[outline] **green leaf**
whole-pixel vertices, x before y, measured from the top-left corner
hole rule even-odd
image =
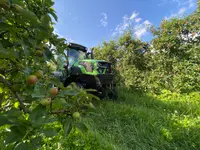
[[[63,84],[59,79],[55,78],[51,78],[49,82],[57,87],[62,88],[64,88],[64,85]]]
[[[43,26],[43,27],[48,28],[49,28],[50,23],[49,25],[51,18],[47,15],[45,15],[41,17],[41,22]]]
[[[26,132],[26,131],[25,129],[23,135],[21,130],[20,132],[18,126],[13,126],[10,128],[11,131],[12,132],[8,133],[7,139],[6,137],[5,142],[6,144],[10,143],[17,142],[22,139]]]
[[[49,118],[49,116],[43,116],[39,118],[34,122],[33,121],[33,126],[36,127],[41,127],[39,126],[43,125],[55,122],[57,121],[57,118],[52,117],[54,118]]]
[[[97,100],[100,100],[100,98],[92,94],[87,93],[87,96],[91,98],[93,98]]]
[[[83,123],[76,123],[75,126],[82,132],[87,132],[88,130],[87,126]]]
[[[40,137],[42,136],[31,139],[31,144],[34,148],[35,149],[39,149],[42,145],[42,137]]]
[[[67,137],[71,131],[72,129],[72,119],[71,118],[67,118],[65,123],[64,126],[64,136]]]
[[[6,112],[6,114],[10,117],[15,117],[16,118],[22,115],[22,113],[19,109],[13,108],[12,109]]]
[[[56,136],[57,134],[56,130],[53,128],[45,128],[47,129],[43,129],[42,132],[42,134],[43,132],[45,136],[50,137]]]
[[[52,117],[48,116],[48,117],[45,121],[44,123],[47,124],[48,123],[52,123],[57,121],[59,120],[55,117]]]
[[[50,7],[54,5],[54,1],[52,0],[45,0],[45,1],[48,7],[49,6]]]
[[[0,23],[0,31],[3,30],[3,31],[11,29],[13,27],[11,25],[1,22]]]
[[[73,89],[65,89],[67,90],[63,89],[61,92],[61,96],[62,95],[66,96],[64,95],[69,96],[76,96],[80,93],[79,92]]]
[[[31,11],[25,9],[19,5],[18,4],[14,4],[12,5],[13,7],[15,12],[17,12],[20,16],[24,17],[22,18],[30,22],[32,26],[33,25],[35,27],[39,27],[40,26],[39,23],[37,16]]]
[[[20,140],[23,138],[21,135],[18,135],[12,132],[10,132],[5,140],[5,144],[7,144],[19,141]]]
[[[19,143],[18,143],[14,149],[15,150],[28,150],[29,148],[28,144],[26,143],[21,142]]]
[[[46,111],[44,107],[42,105],[38,105],[35,109],[34,108],[30,115],[31,122],[34,124],[35,123],[37,123],[35,122],[40,120],[38,119],[40,119],[44,116],[46,115]]]
[[[44,117],[40,117],[42,118],[38,118],[34,123],[33,126],[38,127],[42,125],[43,125],[55,122],[57,121],[57,118],[52,118]]]
[[[52,103],[54,105],[51,107],[56,108],[60,108],[58,109],[65,107],[65,106],[67,103],[65,99],[63,98],[57,98],[55,99],[54,99]]]
[[[9,47],[13,46],[13,45],[9,40],[5,39],[1,39],[1,42],[2,46],[6,48]]]
[[[1,43],[0,44],[0,58],[6,58],[15,59],[17,56],[14,50],[6,49],[3,47]]]
[[[92,89],[85,89],[85,91],[90,92],[96,92],[98,90]]]
[[[52,9],[51,8],[49,13],[53,16],[53,17],[57,22],[58,20],[58,18],[54,10]]]
[[[54,58],[54,56],[50,50],[49,49],[45,49],[44,53],[45,53],[46,58],[47,56],[47,60],[49,60],[53,58]]]
[[[1,113],[0,118],[0,126],[2,126],[8,124],[12,124],[8,119],[5,115],[4,117]]]
[[[44,98],[46,95],[45,96],[46,90],[43,86],[40,86],[36,87],[35,85],[34,92],[31,94],[32,98]]]
[[[21,6],[24,6],[24,4],[22,0],[12,0],[12,4],[17,4]]]

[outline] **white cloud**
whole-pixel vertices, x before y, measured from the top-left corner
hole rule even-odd
[[[172,18],[175,17],[180,17],[190,9],[194,7],[196,5],[196,1],[195,3],[196,0],[180,0],[182,1],[178,0],[168,0],[170,1],[179,3],[178,7],[179,5],[179,10],[178,11],[173,13],[169,16],[165,17],[166,20],[167,18],[167,20]],[[167,0],[163,0],[165,1]]]
[[[68,42],[74,42],[74,40],[69,37],[67,38],[66,38]]]
[[[192,8],[195,4],[194,0],[190,0],[188,1],[189,5],[189,8]]]
[[[180,17],[186,12],[187,8],[185,7],[181,7],[183,8],[180,8],[178,12],[172,14],[168,17],[165,17],[166,20],[168,20],[175,17]]]
[[[137,18],[136,17],[135,22],[139,23],[142,19],[143,18]]]
[[[145,35],[148,31],[148,28],[150,24],[151,26],[151,22],[148,20],[146,20],[141,23],[138,23],[142,21],[142,18],[136,18],[139,14],[134,11],[130,16],[126,15],[122,18],[122,22],[116,26],[115,33],[114,31],[113,36],[119,35],[122,34],[129,29],[132,30],[133,34],[136,38],[140,38]]]
[[[184,8],[182,8],[178,11],[178,15],[183,15],[185,13],[186,9],[187,8],[182,7]]]
[[[152,25],[151,24],[149,20],[145,20],[144,23],[144,24],[148,26],[148,25]]]
[[[134,33],[137,38],[141,38],[147,31],[148,30],[144,27],[141,28],[136,30]]]
[[[135,25],[134,28],[134,34],[138,39],[139,37],[139,39],[147,33],[148,29],[148,28],[151,24],[152,23],[148,20],[145,20],[144,22],[138,25]]]
[[[103,27],[106,27],[108,23],[108,18],[106,13],[101,13],[102,19],[101,18],[100,22]]]
[[[160,1],[162,2],[157,5],[160,6],[168,4],[177,4],[178,7],[184,7],[191,8],[195,6],[196,2],[195,1],[197,0],[162,0]]]
[[[139,13],[136,13],[134,11],[130,17],[130,20],[132,20],[136,17],[137,17]]]

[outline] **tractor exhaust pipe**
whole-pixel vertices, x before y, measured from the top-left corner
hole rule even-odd
[[[91,48],[91,54],[90,52],[91,56],[91,59],[94,59],[94,48]]]

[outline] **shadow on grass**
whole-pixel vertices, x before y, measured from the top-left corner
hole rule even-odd
[[[193,104],[192,101],[189,105],[187,102],[179,100],[174,100],[170,101],[162,100],[137,92],[131,92],[125,89],[120,92],[119,98],[121,101],[121,103],[117,103],[109,101],[105,101],[100,103],[98,110],[99,115],[92,118],[89,123],[93,130],[101,135],[104,139],[123,150],[130,149],[142,149],[146,150],[153,149],[164,150],[166,149],[195,150],[200,148],[200,117],[198,117],[200,114],[200,106]]]

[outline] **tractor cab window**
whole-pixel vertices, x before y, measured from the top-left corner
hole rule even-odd
[[[57,70],[61,71],[64,70],[64,65],[66,65],[66,56],[63,54],[59,54],[56,59],[57,61]]]
[[[79,60],[86,59],[86,53],[80,50],[73,49],[69,49],[71,50],[68,50],[68,54],[69,66],[70,67],[76,62]]]

